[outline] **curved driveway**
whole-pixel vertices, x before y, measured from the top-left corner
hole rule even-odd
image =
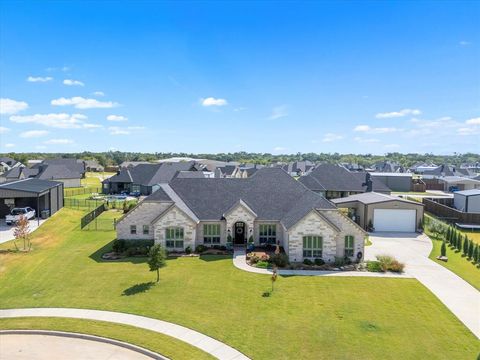
[[[375,260],[376,255],[386,254],[391,255],[405,264],[405,273],[414,277],[430,290],[434,294],[454,313],[457,318],[475,334],[477,338],[480,338],[480,292],[464,280],[446,268],[431,260],[428,257],[432,249],[432,242],[426,235],[395,233],[377,233],[369,235],[372,245],[365,248],[365,256],[366,260]]]

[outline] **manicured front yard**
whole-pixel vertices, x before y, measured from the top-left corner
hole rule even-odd
[[[156,275],[148,271],[144,258],[131,258],[116,262],[100,261],[101,254],[110,248],[115,235],[113,231],[79,231],[79,222],[82,212],[64,209],[38,230],[33,239],[34,253],[0,255],[0,308],[38,307],[72,307],[101,309],[139,314],[177,323],[191,328],[223,341],[255,359],[353,359],[416,359],[420,358],[443,359],[474,359],[480,350],[480,343],[447,308],[415,279],[292,277],[279,277],[275,285],[275,291],[271,297],[261,297],[270,287],[270,276],[243,272],[233,267],[231,258],[215,256],[169,260],[167,267],[160,271],[160,284],[151,284]],[[135,338],[128,330],[118,330],[123,339],[135,343]],[[0,326],[10,326],[16,320],[3,320]]]

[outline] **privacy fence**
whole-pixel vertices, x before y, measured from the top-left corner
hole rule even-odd
[[[452,207],[453,199],[438,199],[437,201],[429,199],[424,198],[423,203],[425,206],[424,210],[436,216],[437,217],[450,223],[475,224],[480,225],[480,214],[476,213],[470,213],[462,212]]]

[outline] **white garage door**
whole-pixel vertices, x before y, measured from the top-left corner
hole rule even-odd
[[[416,210],[400,209],[374,209],[374,219],[373,223],[375,231],[386,232],[415,232],[416,228]]]

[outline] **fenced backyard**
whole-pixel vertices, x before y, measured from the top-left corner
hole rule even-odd
[[[118,210],[109,210],[105,204],[103,204],[89,212],[81,218],[81,230],[90,231],[88,230],[97,231],[111,231],[115,230],[117,220],[123,215],[123,212]]]
[[[470,213],[462,212],[452,207],[453,199],[441,199],[433,200],[424,198],[423,203],[425,206],[425,211],[430,213],[443,220],[449,223],[476,224],[480,225],[480,214],[476,213]]]
[[[95,193],[102,193],[102,188],[100,187],[83,187],[79,188],[68,188],[64,189],[64,195],[65,197],[69,197],[81,195],[89,195]]]

